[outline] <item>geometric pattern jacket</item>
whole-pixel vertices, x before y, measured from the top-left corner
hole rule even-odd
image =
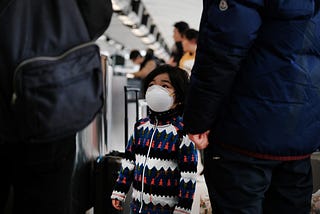
[[[183,131],[182,117],[177,114],[173,109],[166,112],[158,113],[153,112],[146,118],[139,120],[135,126],[135,130],[128,143],[122,163],[119,175],[111,197],[113,199],[124,201],[131,185],[133,186],[132,199],[130,206],[133,213],[169,213],[190,213],[192,205],[196,182],[197,163],[198,161],[197,151],[194,144]]]

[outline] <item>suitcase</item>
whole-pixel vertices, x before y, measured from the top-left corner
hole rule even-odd
[[[112,207],[112,203],[110,197],[112,193],[116,180],[118,176],[121,165],[121,161],[125,153],[114,151],[105,155],[101,153],[94,163],[94,181],[95,185],[94,202],[94,214],[116,214],[129,213],[129,204],[131,200],[131,196],[130,191],[127,195],[126,201],[123,206],[124,208],[121,212]],[[139,117],[139,101],[138,103],[140,89],[126,86],[124,88],[125,109],[124,120],[124,142],[127,146],[128,136],[128,105],[129,101],[134,101],[136,110],[136,122]],[[129,99],[133,96],[128,96],[134,93],[134,99]]]

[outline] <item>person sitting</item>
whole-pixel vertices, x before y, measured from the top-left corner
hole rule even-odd
[[[143,79],[153,70],[157,67],[158,62],[157,58],[153,55],[153,51],[151,50],[147,50],[147,52],[145,56],[142,56],[140,52],[140,51],[133,49],[130,53],[130,59],[134,64],[139,65],[140,65],[140,68],[138,72],[132,73],[133,77],[136,78]]]

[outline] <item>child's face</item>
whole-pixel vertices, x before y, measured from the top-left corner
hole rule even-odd
[[[175,94],[174,96],[175,90],[171,83],[168,73],[163,73],[158,75],[149,83],[148,87],[151,87],[153,85],[158,85],[162,87],[167,89],[169,91],[170,95],[173,95],[174,101],[175,99]],[[175,104],[171,107],[173,108],[177,105]],[[175,101],[173,102],[176,103]]]

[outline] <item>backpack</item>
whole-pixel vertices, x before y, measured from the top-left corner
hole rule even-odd
[[[31,0],[6,1],[7,5],[0,5],[0,29],[7,34],[0,36],[0,45],[1,51],[0,62],[0,93],[0,99],[9,95],[11,99],[7,105],[0,105],[0,119],[4,118],[0,123],[0,137],[11,139],[1,127],[9,126],[9,132],[16,133],[16,140],[32,142],[49,142],[74,134],[88,125],[103,106],[103,88],[102,73],[99,47],[92,41],[104,32],[110,23],[112,12],[111,0],[97,0],[93,1],[75,0],[58,0],[54,1],[46,0],[41,1]],[[10,81],[12,87],[4,87]],[[6,59],[1,60],[6,55]],[[7,115],[2,114],[7,111]]]
[[[14,89],[11,104],[16,117],[20,119],[19,125],[20,137],[34,141],[43,141],[52,140],[73,134],[87,126],[99,111],[103,104],[102,75],[100,64],[100,58],[99,49],[94,43],[86,43],[77,46],[69,50],[58,56],[39,56],[22,61],[17,67],[14,73],[13,85]]]

